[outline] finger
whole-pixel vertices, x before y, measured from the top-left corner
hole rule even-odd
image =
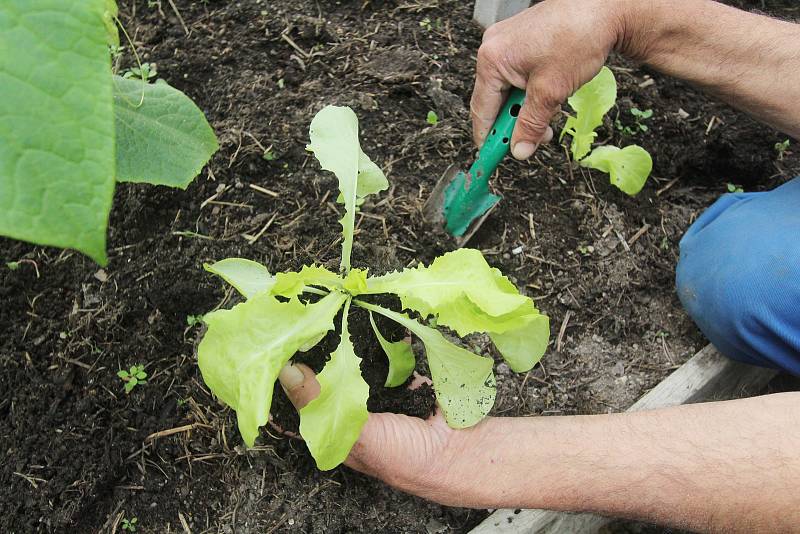
[[[297,410],[301,409],[318,396],[320,392],[320,386],[313,371],[305,365],[301,364],[287,364],[281,370],[278,377],[281,385],[286,393],[288,397]]]
[[[557,112],[563,99],[562,92],[558,86],[544,83],[545,77],[538,77],[534,81],[533,77],[529,81],[526,93],[526,99],[521,109],[512,135],[511,150],[514,157],[520,160],[528,159],[533,155],[540,144],[549,142],[552,138],[553,132],[549,122]]]
[[[493,126],[495,119],[505,100],[510,84],[502,79],[494,66],[497,59],[491,49],[484,45],[479,48],[475,84],[470,104],[470,110],[473,128],[473,138],[477,147],[482,146],[484,140]]]
[[[414,390],[425,384],[432,386],[432,380],[428,377],[421,375],[414,371],[412,382],[409,384],[408,389]]]

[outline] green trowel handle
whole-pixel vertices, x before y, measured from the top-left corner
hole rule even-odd
[[[493,127],[479,151],[479,156],[470,169],[469,172],[473,180],[480,182],[487,182],[498,165],[509,152],[512,133],[525,97],[525,91],[513,87],[506,102],[498,115]]]

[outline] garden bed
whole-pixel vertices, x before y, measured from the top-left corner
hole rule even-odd
[[[204,386],[196,364],[195,346],[202,327],[187,325],[187,318],[233,302],[236,297],[202,268],[202,263],[237,255],[262,262],[275,272],[313,261],[338,265],[339,251],[335,178],[321,171],[305,148],[310,118],[325,104],[351,105],[361,119],[362,147],[386,172],[392,188],[363,206],[353,253],[354,264],[391,269],[429,260],[453,247],[453,242],[421,219],[422,204],[439,175],[452,162],[468,163],[472,153],[468,107],[480,30],[470,24],[471,4],[449,0],[338,2],[181,1],[156,3],[120,1],[120,18],[145,61],[156,63],[159,75],[192,97],[206,113],[222,145],[205,172],[185,191],[120,183],[111,220],[109,266],[103,270],[79,254],[0,239],[2,261],[32,260],[0,272],[0,445],[5,455],[0,475],[0,532],[109,531],[124,518],[138,517],[138,532],[274,532],[465,532],[485,518],[488,512],[443,507],[400,493],[345,468],[320,473],[302,442],[263,431],[259,446],[246,452],[236,429],[234,412],[219,405]],[[779,159],[774,145],[786,138],[685,85],[617,58],[611,60],[620,88],[617,111],[622,122],[632,123],[630,108],[653,109],[648,132],[624,138],[610,121],[598,137],[616,144],[640,143],[654,155],[654,176],[639,196],[630,199],[611,186],[604,175],[570,167],[564,150],[556,144],[541,148],[531,163],[504,162],[493,185],[506,198],[470,243],[517,283],[551,319],[553,341],[541,365],[521,376],[498,364],[496,416],[542,416],[623,411],[706,343],[682,310],[673,289],[679,242],[688,225],[732,183],[751,191],[771,189],[800,173],[800,149]],[[142,363],[149,380],[126,396],[117,370]],[[800,12],[789,2],[754,2],[752,6],[797,21]],[[289,420],[293,413],[277,387],[274,411]],[[381,353],[364,347],[366,364],[380,366]],[[440,116],[436,126],[425,122],[430,109]],[[490,354],[489,344],[479,337],[470,341]]]

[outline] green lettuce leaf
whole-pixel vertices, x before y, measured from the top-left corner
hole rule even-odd
[[[445,254],[435,259],[429,267],[421,266],[368,279],[366,294],[391,293],[398,295],[404,308],[415,310],[423,316],[436,315],[438,324],[454,329],[461,337],[476,332],[496,331],[501,332],[519,325],[515,318],[529,313],[532,302],[529,298],[519,294],[513,284],[496,269],[489,266],[479,250],[462,248]]]
[[[369,194],[386,189],[389,185],[382,172],[361,150],[358,131],[358,117],[349,107],[327,106],[316,114],[310,126],[310,142],[308,149],[312,151],[323,169],[333,172],[337,177],[342,200],[345,206],[345,214],[341,221],[343,229],[343,239],[341,269],[348,272],[350,264],[357,200]]]
[[[77,249],[101,264],[106,265],[106,231],[115,183],[115,137],[110,57],[108,51],[107,11],[110,7],[106,0],[85,0],[77,3],[60,0],[1,0],[0,5],[0,170],[0,234],[38,244]]]
[[[269,292],[275,283],[275,278],[271,276],[266,267],[257,262],[241,258],[227,258],[211,264],[205,263],[204,269],[223,278],[227,283],[231,285],[242,295],[246,298],[250,298],[258,293]]]
[[[522,325],[502,333],[489,333],[490,338],[509,366],[515,372],[521,373],[529,371],[540,360],[547,348],[550,334],[549,319],[546,315],[535,313],[525,317]]]
[[[611,183],[627,194],[633,196],[640,192],[651,172],[653,164],[650,154],[644,149],[637,145],[631,145],[622,149],[611,146],[601,146],[594,149],[591,154],[580,162],[581,166],[595,169],[610,174]]]
[[[369,386],[361,376],[360,367],[361,360],[355,353],[350,337],[348,326],[349,300],[344,308],[340,343],[322,371],[317,376],[320,386],[320,395],[300,410],[300,431],[320,470],[329,470],[341,464],[347,457],[368,418],[367,401],[369,394]]]
[[[391,342],[385,339],[378,329],[371,311],[369,311],[369,316],[371,325],[376,336],[389,361],[389,369],[385,383],[385,387],[396,387],[404,384],[412,373],[415,367],[415,358],[411,344],[405,341]]]
[[[367,288],[367,270],[359,269],[352,269],[347,275],[344,280],[343,287],[351,296],[356,296],[365,292]]]
[[[358,182],[356,192],[357,196],[356,205],[360,206],[368,195],[374,194],[382,191],[388,189],[388,182],[382,170],[361,150],[359,158],[359,163]],[[344,203],[344,198],[341,192],[337,198],[337,203]]]
[[[336,274],[326,268],[314,265],[304,266],[300,272],[290,272],[278,273],[276,276],[276,282],[272,288],[272,294],[287,297],[291,297],[296,296],[303,292],[307,286],[321,286],[329,289],[342,288],[342,279]]]
[[[604,66],[594,78],[580,88],[568,99],[568,103],[577,114],[568,118],[562,131],[561,138],[568,132],[572,137],[571,150],[575,160],[581,160],[589,151],[597,134],[593,131],[601,125],[605,114],[615,105],[617,94],[617,85],[613,73],[609,68]]]
[[[476,355],[447,341],[439,331],[422,325],[403,314],[361,301],[354,301],[358,306],[385,316],[399,323],[415,334],[424,343],[436,397],[448,424],[453,428],[464,428],[476,424],[488,414],[494,403],[496,391],[494,375],[492,371],[493,360]]]
[[[237,412],[238,427],[246,444],[253,447],[260,426],[267,424],[274,385],[280,370],[298,350],[312,340],[318,340],[333,328],[333,319],[347,298],[343,293],[332,293],[313,304],[303,304],[294,298],[287,302],[280,302],[271,295],[260,293],[228,310],[221,310],[204,315],[208,329],[198,348],[198,363],[204,380],[214,394]]]
[[[185,189],[198,174],[218,148],[217,138],[202,112],[185,94],[162,81],[152,84],[146,83],[139,79],[126,79],[114,75],[114,111],[116,118],[117,148],[117,180],[121,182],[142,182]]]

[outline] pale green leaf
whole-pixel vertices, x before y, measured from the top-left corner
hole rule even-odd
[[[150,84],[134,78],[130,79],[114,76],[114,110],[116,118],[117,146],[117,180],[123,182],[143,182],[185,189],[198,174],[218,148],[218,142],[202,111],[185,94],[163,82]]]
[[[341,222],[343,229],[343,239],[341,269],[349,271],[357,200],[367,195],[388,188],[388,183],[382,172],[362,151],[359,142],[358,119],[355,113],[349,107],[327,106],[315,115],[310,127],[310,143],[307,148],[312,151],[323,169],[333,172],[337,177],[342,200],[345,206],[345,214]]]
[[[487,415],[493,406],[496,392],[494,375],[492,371],[493,360],[476,355],[447,341],[439,331],[420,324],[405,315],[368,303],[356,301],[357,305],[385,316],[399,323],[415,334],[424,344],[435,393],[448,425],[454,428],[465,428],[477,423]]]
[[[300,272],[290,272],[278,273],[276,276],[276,281],[271,291],[273,295],[288,297],[296,296],[303,292],[305,287],[310,286],[321,286],[330,289],[338,288],[342,287],[342,279],[335,273],[323,267],[314,265],[304,266]]]
[[[479,250],[462,248],[437,257],[429,267],[422,266],[368,279],[366,293],[393,293],[399,296],[404,307],[419,312],[422,316],[436,315],[438,324],[449,327],[462,336],[475,332],[502,331],[515,327],[519,323],[510,320],[520,315],[528,314],[533,305],[529,298],[519,294],[515,287],[497,269],[490,267]]]
[[[361,206],[368,195],[377,193],[388,188],[388,182],[382,170],[361,150],[359,158],[359,167],[358,176],[356,206]],[[337,198],[337,203],[344,203],[344,197],[341,192]]]
[[[0,167],[0,234],[40,244],[77,249],[104,265],[107,222],[114,190],[114,123],[112,89],[105,17],[108,6],[106,0],[85,0],[77,3],[60,0],[3,0],[0,4]]]
[[[265,293],[260,293],[228,310],[220,310],[204,316],[208,329],[198,348],[198,363],[204,380],[214,394],[237,412],[238,427],[246,444],[252,447],[258,434],[258,428],[267,423],[275,380],[284,364],[303,346],[311,340],[318,339],[333,328],[333,319],[347,297],[339,292],[332,293],[313,304],[303,304],[294,298],[287,302],[280,302],[274,297]]]
[[[502,333],[489,333],[490,337],[496,347],[512,370],[519,373],[529,371],[541,358],[546,350],[550,334],[549,325],[549,320],[547,316],[536,313],[526,317],[522,325]]]
[[[329,470],[341,464],[347,457],[368,418],[367,401],[369,394],[369,386],[361,376],[360,367],[361,360],[355,353],[350,337],[347,320],[349,305],[349,300],[343,312],[340,343],[322,371],[316,376],[320,386],[320,395],[300,410],[300,433],[305,441],[320,470]]]
[[[385,383],[385,387],[396,387],[404,384],[415,368],[415,358],[411,344],[405,341],[391,342],[385,339],[378,329],[371,311],[369,311],[370,322],[377,338],[389,361],[389,369]]]
[[[611,183],[627,194],[633,196],[640,192],[651,172],[653,164],[650,154],[644,149],[637,145],[631,145],[621,149],[611,146],[601,146],[594,149],[591,154],[580,162],[581,166],[595,169],[610,174]]]
[[[593,131],[601,125],[605,114],[615,105],[617,94],[617,84],[612,71],[604,66],[594,78],[576,91],[567,101],[576,114],[568,118],[562,131],[561,137],[568,132],[573,138],[571,145],[571,150],[575,160],[581,160],[589,151],[597,134]]]
[[[351,296],[356,296],[363,293],[367,290],[367,270],[357,269],[352,269],[347,275],[344,280],[343,287]]]
[[[221,277],[247,299],[259,293],[269,292],[275,283],[275,278],[271,276],[266,267],[254,261],[241,258],[227,258],[211,264],[204,264],[205,270]]]

